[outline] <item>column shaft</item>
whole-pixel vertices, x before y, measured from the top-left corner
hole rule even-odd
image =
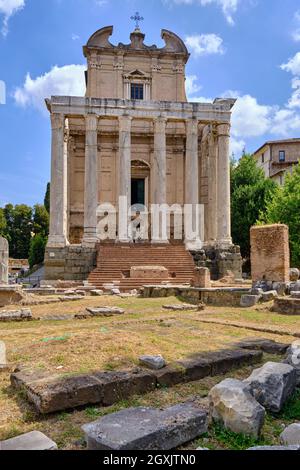
[[[217,202],[218,180],[217,174],[218,156],[218,138],[217,129],[212,125],[208,137],[208,204],[208,211],[207,215],[208,219],[207,223],[208,229],[207,242],[211,245],[215,244],[218,234],[217,211]]]
[[[164,118],[157,118],[154,122],[154,149],[153,172],[153,200],[154,204],[164,204],[167,202],[166,185],[166,174],[167,170],[166,153],[166,126],[167,120]]]
[[[199,204],[199,174],[198,151],[198,121],[194,119],[187,121],[186,126],[186,151],[185,174],[185,204]]]
[[[118,203],[119,209],[119,240],[122,242],[129,242],[128,231],[128,223],[129,219],[128,215],[128,211],[131,206],[131,132],[132,118],[126,115],[119,117],[119,199]]]
[[[231,215],[230,198],[231,200],[230,191],[230,158],[229,154],[230,136],[230,124],[220,124],[218,127],[218,229],[217,244],[225,247],[232,244],[231,231]]]
[[[94,244],[98,241],[97,234],[97,217],[98,195],[98,135],[97,131],[98,123],[98,117],[95,115],[86,115],[86,131],[85,154],[85,184],[84,207],[84,244]]]
[[[50,202],[50,221],[48,245],[50,247],[62,247],[68,245],[67,238],[67,143],[65,143],[65,137],[64,133],[65,129],[65,115],[55,113],[51,115],[52,136],[51,151],[51,179]]]

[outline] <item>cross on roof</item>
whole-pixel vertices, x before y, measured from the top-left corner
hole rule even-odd
[[[144,18],[140,16],[139,12],[136,12],[134,16],[131,16],[131,20],[135,21],[136,23],[136,29],[140,29],[139,26],[139,22],[144,21]]]

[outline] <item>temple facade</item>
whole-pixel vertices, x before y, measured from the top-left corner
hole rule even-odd
[[[45,260],[46,279],[87,279],[94,267],[101,243],[107,243],[99,237],[100,220],[108,214],[99,212],[99,205],[115,208],[116,222],[114,243],[132,243],[132,238],[119,225],[120,198],[125,198],[134,209],[128,212],[132,218],[137,206],[148,208],[153,204],[174,206],[199,205],[203,207],[203,225],[199,237],[202,247],[189,247],[198,265],[209,266],[215,279],[221,276],[230,268],[237,276],[241,274],[241,261],[239,249],[232,244],[230,213],[230,158],[229,154],[231,113],[235,99],[217,99],[211,103],[191,103],[187,101],[185,89],[185,68],[190,56],[184,42],[175,34],[166,30],[162,30],[163,48],[144,45],[145,36],[137,27],[130,37],[130,43],[114,45],[109,41],[113,27],[105,27],[93,34],[83,49],[87,64],[85,97],[53,96],[45,101],[51,117],[52,137],[51,193],[50,231]],[[168,236],[164,243],[174,244],[174,217],[170,219]],[[148,245],[163,242],[154,238],[150,220]]]

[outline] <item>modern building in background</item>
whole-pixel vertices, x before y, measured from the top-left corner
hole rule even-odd
[[[268,141],[253,154],[258,166],[264,170],[266,177],[270,178],[279,184],[284,185],[284,177],[287,172],[292,172],[294,166],[298,164],[300,160],[300,138],[295,138],[291,139],[272,141]]]

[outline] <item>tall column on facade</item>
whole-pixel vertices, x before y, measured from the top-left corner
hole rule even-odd
[[[154,142],[153,165],[153,170],[151,175],[153,191],[153,204],[156,205],[152,207],[152,224],[151,228],[152,234],[152,243],[168,243],[167,228],[167,220],[166,213],[160,211],[160,206],[167,204],[167,197],[166,180],[167,176],[166,135],[166,131],[167,119],[164,117],[159,117],[154,120]]]
[[[215,125],[209,125],[208,144],[208,198],[207,225],[208,229],[207,238],[207,244],[214,245],[218,237],[217,202],[218,180],[217,176],[218,154],[218,133],[217,129]]]
[[[218,177],[217,181],[218,187],[218,220],[217,218],[218,223],[217,244],[225,247],[232,244],[231,231],[231,218],[230,195],[230,157],[229,153],[230,137],[230,124],[220,124],[217,126],[218,130],[218,164],[217,169]]]
[[[97,234],[97,217],[98,195],[98,135],[97,131],[98,123],[98,116],[90,114],[85,116],[86,130],[85,153],[85,180],[84,203],[84,232],[83,243],[86,245],[94,245],[98,241]]]
[[[186,122],[186,147],[185,170],[185,204],[189,206],[191,210],[190,214],[192,217],[190,227],[187,226],[188,209],[185,210],[185,226],[186,246],[193,248],[198,243],[198,239],[200,236],[200,226],[198,223],[204,223],[204,221],[197,220],[198,215],[199,193],[199,168],[198,145],[198,119],[191,119]],[[188,233],[188,230],[195,233],[195,236],[191,238],[191,233]],[[196,233],[196,228],[198,228],[199,233]]]
[[[129,242],[127,225],[128,219],[128,210],[131,206],[131,133],[132,119],[129,115],[119,116],[119,198],[119,241],[124,242]]]
[[[164,204],[167,202],[166,185],[167,160],[166,157],[166,129],[167,119],[163,117],[159,117],[154,120],[154,148],[153,171],[153,189],[154,187],[153,196],[154,204]]]
[[[51,149],[51,180],[50,203],[50,223],[49,230],[48,247],[63,247],[68,244],[67,237],[67,143],[65,143],[65,117],[63,114],[53,113],[51,116],[52,138]]]

